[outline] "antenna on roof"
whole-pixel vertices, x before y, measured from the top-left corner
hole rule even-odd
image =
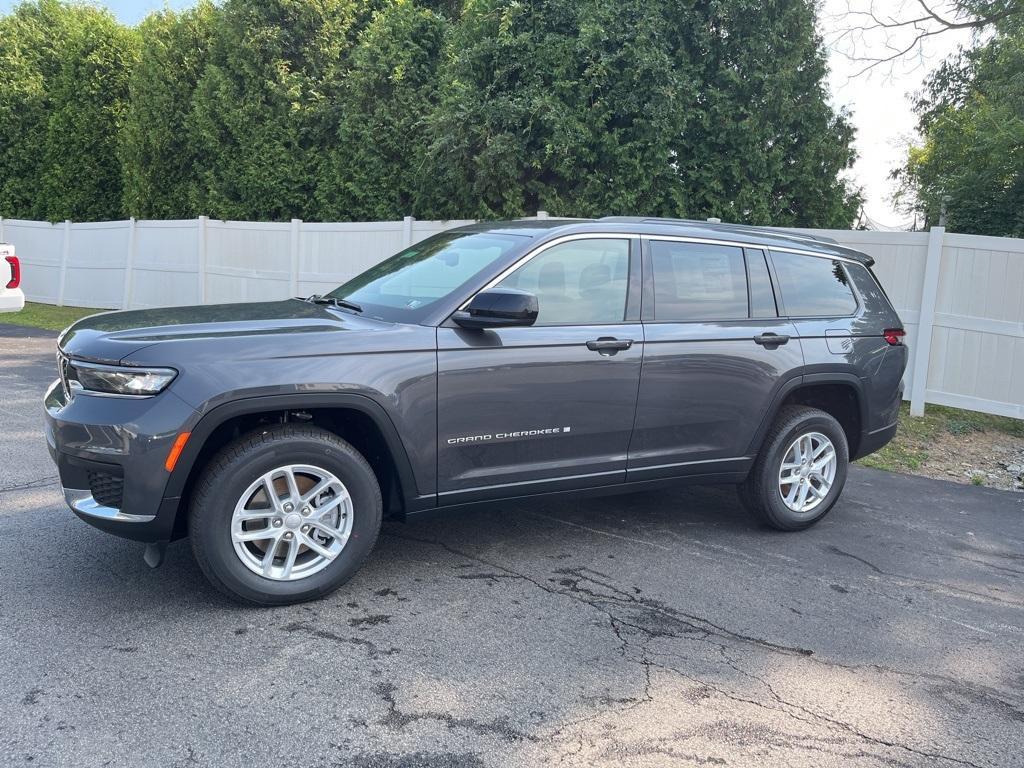
[[[707,217],[707,222],[711,223],[718,224],[722,223],[721,219],[717,217]]]

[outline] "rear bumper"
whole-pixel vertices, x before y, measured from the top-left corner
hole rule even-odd
[[[0,312],[13,312],[20,311],[24,306],[25,302],[25,298],[24,294],[20,288],[14,289],[5,289],[0,284]],[[6,268],[6,263],[0,261]]]
[[[173,537],[179,498],[164,498],[169,476],[164,463],[176,436],[195,415],[195,410],[169,392],[147,399],[106,398],[80,394],[68,400],[58,380],[48,390],[44,399],[46,439],[51,456],[57,467],[68,507],[82,520],[108,533],[148,543],[167,541]]]
[[[891,424],[875,430],[862,432],[860,441],[855,455],[851,456],[851,461],[864,457],[879,450],[891,441],[895,435],[899,424],[895,422]]]

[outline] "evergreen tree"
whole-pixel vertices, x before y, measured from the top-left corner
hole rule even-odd
[[[195,8],[179,13],[169,10],[149,14],[138,27],[141,44],[139,59],[130,79],[130,104],[121,138],[121,158],[124,180],[124,206],[130,214],[140,218],[166,219],[194,217],[202,212],[192,205],[199,196],[199,165],[196,150],[187,131],[187,122],[197,84],[207,61],[217,11],[209,0],[202,0]]]
[[[119,24],[109,13],[89,6],[71,5],[51,0],[19,5],[13,14],[0,20],[0,151],[0,209],[6,215],[51,220],[69,218],[81,220],[112,219],[123,215],[121,172],[117,152],[118,135],[123,125],[128,97],[127,79],[137,55],[137,38],[134,31]]]
[[[338,129],[318,178],[318,218],[360,220],[394,219],[420,212],[415,209],[417,190],[423,183],[426,124],[436,102],[437,74],[447,22],[436,13],[418,7],[410,0],[395,0],[376,13],[360,36],[351,58],[351,66],[338,97]]]
[[[328,136],[326,89],[343,75],[356,24],[364,8],[360,0],[228,0],[217,15],[209,59],[200,78],[188,122],[189,141],[196,155],[199,183],[192,198],[192,208],[220,218],[283,220],[293,217],[314,218],[315,179]]]

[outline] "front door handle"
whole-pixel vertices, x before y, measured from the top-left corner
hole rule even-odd
[[[781,345],[785,344],[790,340],[790,336],[783,334],[778,334],[771,332],[766,332],[754,337],[754,342],[765,347],[767,349],[774,349]]]
[[[610,356],[615,354],[619,351],[628,349],[633,345],[633,340],[629,339],[617,339],[613,337],[600,337],[599,339],[587,341],[586,345],[589,350],[598,352],[604,356]]]

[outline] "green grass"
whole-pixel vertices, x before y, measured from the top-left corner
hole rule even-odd
[[[991,415],[936,405],[927,405],[924,417],[910,417],[908,404],[904,402],[901,407],[899,427],[893,440],[881,450],[860,460],[863,465],[889,471],[902,472],[912,472],[918,469],[927,461],[929,446],[941,435],[963,436],[975,432],[997,432],[1024,439],[1024,420]]]
[[[25,307],[19,312],[0,313],[0,324],[12,324],[49,330],[60,331],[83,317],[103,311],[99,309],[65,306],[61,307],[45,304],[30,302],[26,302]]]

